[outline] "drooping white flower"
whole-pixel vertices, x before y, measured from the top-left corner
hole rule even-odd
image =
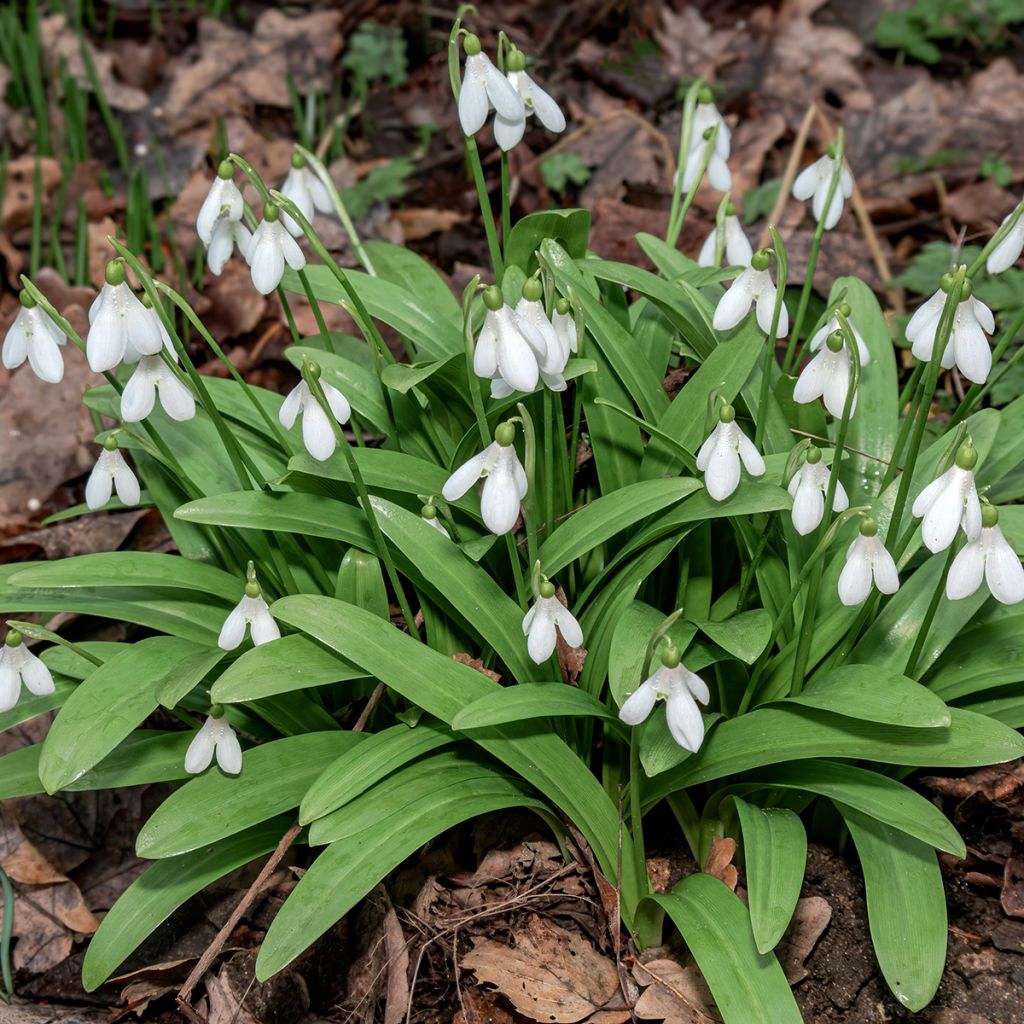
[[[244,201],[241,193],[233,181],[233,165],[228,161],[223,161],[218,168],[217,174],[201,207],[196,222],[197,233],[202,242],[208,247],[212,246],[215,234],[225,223],[240,223],[244,212]]]
[[[766,253],[759,251],[752,257],[751,266],[746,268],[735,278],[718,303],[713,318],[714,330],[728,330],[739,324],[750,310],[752,304],[756,304],[757,325],[767,334],[771,329],[772,317],[778,291],[767,268],[770,259]],[[781,302],[776,338],[786,337],[789,330],[789,319],[786,304]]]
[[[761,455],[735,422],[735,411],[732,406],[724,406],[720,411],[718,423],[699,449],[696,459],[697,469],[704,473],[704,481],[708,492],[715,500],[722,501],[729,497],[736,489],[740,481],[741,462],[751,476],[762,476],[767,468]]]
[[[436,508],[433,504],[428,502],[421,508],[421,517],[432,527],[446,538],[451,539],[450,535],[447,529],[440,520]]]
[[[713,149],[707,165],[708,180],[717,191],[726,192],[731,189],[731,174],[727,163],[731,150],[731,131],[715,106],[709,90],[702,90],[701,97],[695,108],[688,149],[682,173],[681,190],[687,195],[696,181],[708,144],[707,134],[714,126],[718,128]]]
[[[808,347],[811,352],[818,352],[826,342],[828,337],[841,328],[839,321],[836,316],[832,316],[809,340]],[[840,306],[857,343],[858,352],[860,363],[862,369],[870,362],[871,354],[856,326],[849,317],[850,309],[848,305],[844,303]]]
[[[534,605],[527,611],[522,623],[523,632],[526,637],[529,656],[536,664],[541,664],[551,658],[556,646],[556,627],[569,647],[575,649],[583,645],[583,634],[578,622],[568,609],[557,599],[554,585],[545,580],[541,585]]]
[[[521,140],[525,130],[526,118],[534,113],[545,128],[554,133],[561,133],[566,127],[565,117],[555,101],[525,71],[525,56],[518,49],[512,49],[507,58],[508,80],[523,102],[523,116],[511,119],[496,111],[494,125],[495,140],[501,149],[508,151]]]
[[[523,324],[529,325],[542,341],[544,354],[539,360],[539,374],[545,385],[552,391],[560,392],[566,390],[566,384],[563,374],[569,355],[568,348],[564,346],[547,315],[541,297],[542,289],[539,281],[531,278],[524,287],[523,294],[516,307],[515,312],[521,329]]]
[[[832,178],[836,167],[836,160],[833,153],[827,153],[798,174],[793,184],[792,193],[795,198],[802,201],[812,198],[812,213],[815,220],[820,222],[824,213]],[[824,221],[825,230],[829,230],[835,226],[841,216],[845,200],[853,194],[853,180],[849,170],[844,163],[839,172],[839,178]]]
[[[53,693],[55,688],[51,673],[45,664],[26,647],[20,632],[11,628],[0,651],[0,714],[9,711],[15,707],[19,698],[22,683],[33,695],[44,696]]]
[[[292,429],[300,412],[302,416],[303,442],[310,455],[320,461],[325,461],[333,455],[337,442],[334,430],[326,413],[311,391],[306,381],[302,380],[288,395],[280,407],[279,420],[286,429]],[[344,395],[336,388],[321,379],[320,383],[332,414],[339,424],[345,424],[351,416],[351,407]]]
[[[466,56],[464,71],[458,102],[458,107],[460,122],[465,135],[472,136],[484,126],[489,110],[493,107],[499,116],[509,122],[516,123],[525,120],[525,109],[523,99],[512,84],[494,65],[488,56],[481,51],[480,40],[474,35],[468,34],[464,37],[463,44]]]
[[[852,368],[850,354],[841,333],[835,331],[801,371],[794,387],[793,400],[799,404],[811,403],[821,396],[829,414],[838,419],[843,416],[846,402],[851,385]],[[856,408],[857,397],[855,392],[851,404],[851,417]]]
[[[992,355],[986,335],[995,332],[995,322],[991,310],[970,293],[969,282],[965,282],[960,301],[956,310],[948,343],[941,357],[941,366],[946,370],[956,365],[962,375],[974,383],[984,383],[992,366]],[[932,357],[942,312],[947,296],[946,292],[941,288],[916,310],[906,327],[906,337],[912,344],[913,355],[920,361],[929,361]]]
[[[219,767],[227,774],[238,775],[242,767],[242,750],[236,734],[224,715],[221,708],[214,706],[210,715],[191,741],[186,753],[184,767],[189,774],[197,774],[206,770],[212,762],[215,752]]]
[[[495,431],[495,441],[482,452],[470,459],[453,472],[442,489],[442,495],[448,501],[458,500],[482,477],[484,482],[481,498],[481,512],[484,523],[491,532],[497,535],[508,533],[514,526],[519,515],[521,503],[527,492],[527,477],[513,446],[514,426],[504,422]]]
[[[294,270],[301,270],[305,265],[305,257],[294,238],[290,235],[281,221],[279,207],[268,204],[264,212],[264,218],[253,234],[244,254],[250,267],[254,287],[262,294],[266,295],[274,291],[281,282],[286,264]]]
[[[873,520],[866,518],[861,523],[859,535],[850,545],[847,551],[846,560],[838,581],[838,594],[844,606],[854,606],[863,602],[870,593],[872,580],[881,594],[893,594],[899,589],[899,578],[895,562],[877,534],[877,526]]]
[[[806,460],[795,473],[789,483],[788,490],[793,499],[791,514],[793,525],[799,534],[806,535],[814,531],[823,519],[825,507],[825,494],[829,486],[830,472],[822,460],[820,449],[813,446],[808,449]],[[841,481],[837,480],[833,501],[833,512],[843,512],[849,507],[849,500]]]
[[[58,383],[63,379],[64,367],[60,346],[66,345],[66,336],[27,292],[23,290],[20,294],[20,309],[15,319],[8,329],[0,357],[5,368],[13,370],[19,366],[27,359],[32,370],[41,380],[50,383]]]
[[[246,585],[244,595],[226,618],[219,635],[218,646],[225,650],[234,650],[241,644],[245,636],[247,626],[250,627],[253,644],[257,646],[281,638],[280,630],[269,610],[267,603],[263,597],[258,583],[251,576]]]
[[[986,269],[991,274],[1000,273],[1016,263],[1024,249],[1024,216],[1021,216],[999,244],[995,246],[986,259]],[[1014,210],[1003,219],[1001,225],[1006,224],[1013,215]]]
[[[89,309],[90,326],[86,341],[86,354],[91,370],[101,372],[113,369],[125,356],[129,346],[140,355],[156,355],[160,350],[163,340],[157,323],[127,284],[123,265],[117,260],[107,263],[106,282]]]
[[[725,266],[735,266],[750,267],[753,252],[751,245],[741,226],[739,218],[734,214],[728,214],[724,217],[722,228],[725,262]],[[714,266],[718,242],[719,229],[717,223],[704,242],[697,261],[700,266],[709,267]]]
[[[958,528],[962,525],[969,541],[978,540],[982,527],[982,512],[973,472],[978,457],[975,449],[968,442],[958,450],[953,466],[932,482],[919,494],[912,506],[912,515],[923,520],[921,526],[923,542],[930,552],[937,553],[946,550],[955,539]]]
[[[127,422],[138,422],[150,416],[158,393],[162,409],[173,419],[180,422],[189,420],[195,415],[196,407],[192,392],[176,375],[166,363],[161,355],[143,356],[121,394],[121,418]]]
[[[619,718],[628,725],[637,726],[648,718],[657,700],[664,700],[666,704],[666,720],[671,735],[675,742],[688,751],[697,753],[704,738],[704,721],[697,704],[707,705],[710,698],[708,687],[700,677],[681,664],[678,650],[671,643],[662,656],[662,665],[626,699],[619,710]]]
[[[297,152],[292,158],[291,167],[280,190],[282,195],[293,202],[308,222],[312,224],[314,212],[333,213],[333,206],[329,192],[317,174],[307,166],[305,158]],[[303,234],[302,227],[286,212],[282,211],[282,219],[285,226],[292,235],[297,237]]]
[[[516,391],[529,393],[536,388],[540,375],[540,365],[547,360],[547,342],[534,326],[505,304],[500,288],[491,285],[484,293],[484,301],[488,311],[477,339],[474,354],[474,371],[479,377],[491,380],[491,393],[493,398],[503,398]]]
[[[111,499],[112,492],[115,488],[118,498],[124,506],[133,506],[139,503],[141,495],[139,483],[134,473],[118,449],[113,438],[108,438],[86,483],[85,492],[86,505],[91,510],[96,510],[106,505]]]
[[[998,524],[998,511],[987,503],[982,509],[982,528],[977,539],[970,541],[957,554],[949,570],[946,586],[947,597],[951,600],[963,599],[975,593],[984,579],[993,597],[1001,603],[1011,605],[1024,601],[1024,569],[1014,550],[1006,540]]]

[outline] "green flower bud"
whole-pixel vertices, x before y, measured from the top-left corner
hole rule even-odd
[[[11,628],[8,632],[5,641],[6,646],[13,648],[19,646],[23,640],[22,634],[18,630]]]
[[[955,278],[952,273],[947,272],[941,276],[939,284],[941,291],[947,294],[952,290]]]
[[[504,422],[497,427],[494,437],[496,442],[503,447],[507,447],[513,443],[515,436],[515,425],[510,422]]]
[[[535,277],[530,277],[524,284],[522,292],[523,298],[530,302],[539,301],[543,294],[543,287],[539,279]]]
[[[107,263],[105,271],[105,281],[112,286],[117,286],[125,282],[126,277],[126,273],[122,259],[114,259]]]
[[[525,70],[526,66],[526,58],[524,53],[516,47],[510,51],[507,57],[506,65],[508,71],[521,72]]]
[[[22,289],[19,293],[19,301],[23,308],[30,309],[35,308],[37,304],[35,300],[28,291],[27,289]]]
[[[104,449],[108,451],[116,451],[118,448],[118,444],[116,438],[112,433],[106,437],[103,443]]]
[[[225,710],[222,704],[218,703],[213,703],[210,707],[208,713],[211,718],[218,719],[223,717]]]
[[[144,291],[139,297],[141,302],[145,307],[150,309],[153,308],[152,300],[148,294]]]
[[[836,353],[842,350],[845,342],[844,336],[842,330],[835,330],[829,334],[826,340],[827,347],[831,352]]]
[[[767,270],[771,261],[771,250],[766,248],[757,250],[753,255],[751,259],[751,265],[752,269],[759,271]]]
[[[870,517],[864,517],[860,524],[860,534],[865,537],[872,537],[877,535],[878,531],[877,525],[874,519]]]
[[[719,418],[721,423],[730,423],[734,421],[736,415],[734,407],[729,404],[724,404],[719,411]]]
[[[996,507],[987,502],[983,502],[982,507],[982,526],[985,528],[991,528],[997,525],[999,518],[999,513]]]
[[[320,365],[316,362],[307,358],[304,362],[304,375],[314,380],[319,380],[321,376],[322,372]]]
[[[971,297],[973,292],[973,285],[971,279],[965,278],[961,286],[960,299],[961,302],[965,301]]]
[[[836,311],[841,314],[845,318],[849,318],[852,311],[850,305],[844,301],[839,304]]]
[[[483,297],[484,303],[487,309],[491,311],[498,311],[504,306],[504,298],[501,289],[496,285],[491,285],[484,290]]]
[[[712,90],[706,86],[702,86],[699,90],[697,95],[698,103],[707,105],[713,103],[714,98]]]
[[[972,443],[969,441],[960,447],[956,454],[955,461],[955,465],[961,469],[967,471],[972,471],[977,463],[977,452]]]
[[[556,591],[555,586],[549,581],[546,580],[540,584],[539,591],[540,597],[546,599],[554,598]]]
[[[730,201],[726,205],[725,212],[725,216],[730,217],[736,216],[737,212],[736,206]]]
[[[437,512],[436,507],[432,504],[429,503],[422,506],[421,515],[424,519],[433,519],[437,517]]]
[[[261,588],[257,582],[251,580],[245,584],[245,596],[251,598],[256,598],[261,596]]]
[[[224,160],[219,165],[217,171],[217,176],[224,180],[229,180],[233,178],[234,170],[233,164],[228,160]]]
[[[276,204],[268,202],[264,208],[263,219],[270,223],[276,222],[280,215],[280,209]]]
[[[812,444],[808,449],[806,455],[806,462],[811,465],[815,465],[821,462],[822,456],[822,452],[817,446]]]
[[[306,165],[306,159],[299,151],[294,151],[291,157],[291,166],[295,169],[303,169]]]
[[[662,651],[661,660],[663,666],[671,669],[679,666],[681,659],[681,653],[676,645],[669,639]]]
[[[831,159],[835,159],[838,151],[836,142],[834,142],[829,144],[826,148],[826,155]]]
[[[571,305],[566,298],[562,297],[557,300],[555,307],[556,312],[561,315],[567,315],[570,311]]]
[[[463,47],[464,51],[467,56],[475,56],[479,54],[482,48],[479,38],[475,35],[471,33],[467,33],[463,39]]]

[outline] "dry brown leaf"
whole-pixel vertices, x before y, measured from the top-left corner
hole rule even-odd
[[[731,860],[735,854],[737,845],[733,838],[714,836],[712,840],[712,844],[704,871],[721,880],[731,889],[735,891],[738,879],[738,872]]]
[[[434,234],[450,230],[456,225],[465,221],[466,216],[458,211],[432,208],[393,210],[391,216],[400,225],[405,241],[415,241],[429,237]]]
[[[731,49],[740,36],[734,26],[727,29],[714,29],[694,4],[686,4],[680,13],[674,13],[668,5],[661,5],[660,12],[662,25],[652,33],[662,49],[666,73],[674,78],[684,80],[702,77],[714,79],[717,69],[731,59]]]
[[[388,904],[382,927],[384,936],[384,945],[387,964],[387,982],[384,1015],[384,1024],[398,1024],[405,1019],[410,1000],[409,969],[410,957],[404,934],[395,910],[388,899]]]
[[[832,909],[827,900],[819,896],[811,896],[799,899],[792,919],[776,950],[776,954],[790,985],[794,985],[806,978],[809,972],[803,965],[831,921]]]
[[[249,267],[239,258],[228,261],[220,276],[208,278],[204,294],[211,304],[203,317],[204,324],[216,340],[221,341],[237,339],[254,330],[261,321],[267,310],[267,299],[254,290]],[[298,303],[292,299],[293,310]],[[329,307],[325,304],[325,313]]]
[[[532,914],[523,926],[512,932],[516,945],[512,948],[484,937],[474,937],[472,949],[463,960],[464,966],[474,971],[479,982],[493,984],[523,1015],[546,1024],[572,1024],[589,1016],[605,1004],[619,985],[614,962],[599,954],[579,932],[571,932],[545,919]]]
[[[0,865],[13,881],[33,885],[38,885],[68,881],[67,877],[53,866],[35,846],[27,840],[12,809],[0,803]]]
[[[35,156],[27,155],[10,161],[2,205],[2,226],[5,233],[9,234],[31,224],[34,201]],[[42,190],[44,200],[59,186],[62,176],[60,166],[57,160],[43,156],[39,161]]]
[[[456,652],[452,654],[452,659],[459,663],[475,669],[482,674],[496,682],[500,682],[502,677],[497,673],[485,667],[481,659],[476,658],[465,652]]]
[[[1004,911],[1008,916],[1016,918],[1024,918],[1024,859],[1016,854],[1012,854],[1005,863],[1000,899],[1000,903]]]
[[[695,966],[683,967],[673,959],[663,958],[633,965],[633,977],[645,989],[635,1007],[636,1017],[647,1020],[663,1019],[666,1024],[714,1024],[721,1019],[716,1010],[710,992]]]

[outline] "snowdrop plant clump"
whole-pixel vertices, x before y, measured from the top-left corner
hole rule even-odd
[[[85,339],[30,279],[3,356],[16,373],[56,379],[55,345],[105,373],[85,394],[101,453],[70,516],[144,505],[162,518],[177,553],[123,550],[0,568],[0,612],[40,618],[15,622],[0,659],[0,729],[56,712],[45,741],[0,757],[0,796],[156,783],[176,786],[139,831],[136,852],[152,863],[106,915],[83,961],[85,986],[99,987],[187,895],[292,841],[303,872],[265,935],[255,969],[262,980],[279,972],[424,844],[472,816],[516,807],[536,810],[557,835],[568,820],[619,897],[623,940],[639,951],[680,932],[725,1008],[757,978],[757,1005],[728,1012],[795,1024],[801,1017],[774,952],[800,897],[807,824],[822,838],[833,820],[862,861],[876,957],[899,1002],[918,1011],[941,980],[947,934],[937,851],[964,855],[955,826],[902,779],[914,768],[975,767],[1021,756],[1024,703],[1004,642],[1019,627],[1024,536],[1014,510],[1024,434],[1020,402],[994,409],[977,349],[994,324],[975,304],[971,283],[980,267],[1013,251],[1019,207],[970,266],[956,266],[906,330],[919,362],[901,378],[888,321],[867,283],[847,277],[790,281],[785,241],[772,224],[768,249],[743,250],[724,196],[710,263],[677,245],[705,170],[712,188],[727,187],[729,133],[700,81],[689,88],[667,237],[637,236],[654,272],[592,254],[587,210],[548,210],[513,219],[505,157],[482,161],[475,136],[494,109],[507,143],[530,114],[556,131],[557,79],[543,94],[505,35],[490,52],[457,21],[451,33],[448,68],[492,265],[456,296],[436,270],[408,248],[350,237],[359,267],[339,267],[309,221],[328,193],[345,230],[353,230],[321,163],[305,149],[278,193],[237,153],[221,163],[197,229],[214,271],[240,251],[257,291],[310,300],[320,329],[284,350],[295,375],[282,395],[244,379],[182,295],[120,241]],[[651,809],[702,866],[716,837],[729,836],[742,848],[747,901],[701,870],[655,894],[644,853]],[[359,335],[328,332],[320,307],[344,302]],[[999,323],[990,363],[1001,366],[1016,329]],[[93,642],[97,619],[122,623],[119,642]],[[956,406],[946,421],[929,415],[942,390]],[[840,132],[828,187],[843,190]],[[836,202],[820,200],[816,248]],[[722,948],[709,915],[741,939]],[[211,358],[224,359],[226,378],[197,372]],[[261,223],[240,197],[244,188],[263,202]],[[787,287],[801,292],[791,317]]]

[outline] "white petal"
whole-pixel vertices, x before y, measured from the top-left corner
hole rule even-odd
[[[478,55],[466,58],[465,69],[458,102],[458,110],[460,122],[465,135],[472,136],[482,127],[486,119],[489,107],[484,71],[478,61]]]
[[[235,226],[232,221],[222,220],[217,223],[207,249],[207,264],[211,272],[216,276],[220,275],[225,264],[232,254],[235,240]]]
[[[1024,601],[1024,569],[1012,548],[1006,541],[998,525],[992,528],[988,558],[986,564],[986,581],[993,596],[1003,604],[1015,604]]]
[[[442,496],[448,501],[456,501],[468,492],[480,478],[495,452],[491,449],[497,448],[496,443],[490,446],[482,452],[469,459],[451,474],[442,489]]]
[[[963,527],[969,541],[972,541],[980,537],[982,530],[982,517],[980,501],[973,480],[973,474],[970,474],[970,480],[966,490],[962,520]]]
[[[970,308],[973,313],[974,317],[982,327],[985,332],[989,334],[993,333],[995,329],[995,323],[994,316],[990,308],[982,302],[976,296],[972,296],[970,300]]]
[[[280,630],[269,609],[264,599],[261,597],[253,600],[259,603],[253,610],[251,621],[251,632],[253,643],[257,646],[281,638]]]
[[[5,646],[0,649],[0,713],[4,713],[14,708],[18,701],[21,687],[19,673],[8,653],[10,649]]]
[[[738,452],[744,466],[749,474],[756,477],[763,475],[766,470],[764,460],[752,442],[741,430],[737,430],[738,438]]]
[[[216,740],[215,732],[211,724],[214,720],[208,719],[193,738],[187,750],[184,765],[186,771],[190,774],[197,774],[205,770],[211,763],[213,758]]]
[[[520,507],[520,499],[515,480],[510,468],[497,468],[485,479],[481,499],[481,512],[484,523],[493,534],[502,535],[512,530],[519,515]]]
[[[537,664],[541,664],[549,659],[554,652],[556,644],[556,634],[554,621],[546,608],[540,608],[532,621],[528,637],[528,652],[531,659]]]
[[[712,498],[719,501],[726,500],[736,489],[740,480],[740,460],[738,452],[732,445],[720,442],[711,451],[705,472],[705,486]]]
[[[126,422],[138,422],[149,416],[154,407],[156,395],[156,382],[150,359],[155,357],[148,357],[141,360],[124,388],[121,397],[121,418]]]
[[[805,536],[815,530],[821,523],[824,513],[824,498],[820,486],[815,482],[803,479],[795,492],[791,515],[794,527],[800,535]]]
[[[792,190],[793,197],[801,201],[806,201],[814,195],[818,187],[820,178],[819,162],[816,161],[802,170],[794,180]]]
[[[865,539],[859,536],[854,544],[840,575],[838,583],[838,592],[841,602],[846,606],[860,605],[867,597],[870,592],[872,579],[872,567],[861,542]]]
[[[563,639],[570,648],[578,648],[582,646],[584,639],[581,627],[575,617],[564,607],[559,607],[556,616],[556,622]]]
[[[113,369],[123,359],[126,343],[125,326],[114,300],[109,294],[106,302],[103,293],[91,309],[97,310],[86,339],[86,354],[91,369],[98,373]]]
[[[957,554],[950,568],[946,583],[946,597],[951,600],[963,599],[975,593],[981,584],[985,574],[985,559],[980,540],[968,544]]]
[[[24,654],[24,659],[21,666],[21,677],[24,684],[31,693],[37,696],[43,696],[53,693],[55,688],[51,673],[47,667],[39,658],[25,647]]]
[[[242,602],[239,602],[226,618],[219,635],[218,646],[225,650],[234,650],[239,646],[244,638],[246,626],[246,620]]]
[[[708,180],[712,187],[721,192],[729,192],[732,184],[731,173],[726,162],[718,152],[716,147],[716,151],[712,153],[707,169]]]
[[[305,267],[306,261],[304,254],[296,241],[289,235],[283,232],[279,232],[279,240],[282,253],[286,262],[291,269],[298,271]]]
[[[954,540],[963,515],[963,507],[960,495],[951,488],[946,488],[925,514],[921,526],[923,542],[930,552],[936,553],[946,550]]]
[[[814,401],[820,397],[824,392],[828,377],[828,369],[827,350],[821,350],[811,360],[801,371],[794,386],[793,399],[799,404],[806,404]]]
[[[727,330],[733,328],[742,320],[749,310],[752,300],[752,283],[749,270],[745,270],[735,280],[719,301],[713,317],[713,329],[718,330]]]
[[[87,506],[90,510],[95,510],[104,506],[109,502],[112,492],[112,478],[108,460],[104,459],[104,455],[109,453],[102,451],[87,481],[85,489],[85,498]]]
[[[341,424],[347,423],[351,415],[351,407],[343,393],[328,383],[322,382],[322,386],[327,403],[336,420]]]
[[[833,501],[833,511],[840,512],[847,510],[849,507],[849,498],[841,481],[837,481]],[[828,479],[828,473],[826,473],[826,487]]]
[[[905,331],[907,339],[913,342],[919,335],[927,334],[929,352],[934,343],[934,335],[945,301],[945,294],[940,290],[934,294],[915,311],[907,325]]]
[[[633,726],[639,725],[648,718],[654,706],[656,699],[656,692],[652,677],[639,686],[623,703],[619,711],[619,717],[625,724]]]
[[[521,119],[512,120],[504,118],[499,114],[495,114],[493,125],[495,142],[503,151],[507,152],[516,146],[521,140],[525,131],[525,114]]]
[[[951,477],[948,471],[927,485],[915,500],[912,506],[912,515],[917,518],[923,517],[928,510],[945,490]]]
[[[990,274],[1000,273],[1016,263],[1024,249],[1024,216],[1017,221],[1015,226],[991,252],[987,257],[986,268]],[[1003,224],[1013,215],[1011,214],[1004,218]]]
[[[298,415],[302,408],[304,399],[309,395],[308,387],[304,381],[300,381],[288,394],[279,409],[279,420],[286,429],[291,429],[294,425]]]
[[[702,444],[696,456],[696,467],[700,472],[705,472],[715,449],[719,442],[723,437],[723,424],[718,423]]]
[[[676,684],[666,701],[666,719],[670,733],[675,742],[685,749],[694,753],[699,749],[704,737],[703,717],[689,691],[681,684]]]
[[[738,266],[749,267],[753,253],[752,246],[744,232],[737,217],[728,215],[725,219],[726,251],[727,262],[731,266]]]
[[[498,366],[496,324],[495,315],[492,311],[488,311],[485,321],[476,341],[474,352],[474,371],[477,376],[486,379],[492,378],[496,372]]]
[[[986,381],[992,365],[992,353],[985,335],[980,324],[970,316],[964,323],[958,325],[953,335],[953,345],[956,365],[965,378],[976,384],[982,384]]]
[[[163,346],[163,339],[159,324],[159,317],[151,315],[151,313],[125,284],[123,298],[125,312],[124,316],[126,343],[132,345],[139,354],[144,356],[158,354]]]
[[[29,363],[34,373],[42,380],[49,383],[58,383],[63,379],[64,371],[64,365],[58,342],[46,330],[39,330],[29,341],[27,352]]]
[[[771,284],[766,284],[759,293],[756,304],[756,314],[758,323],[761,329],[767,335],[770,331],[778,292],[775,286]],[[788,324],[783,321],[784,302],[780,309],[777,329],[779,338],[787,333]]]
[[[113,484],[119,499],[125,506],[133,506],[138,504],[141,496],[139,483],[134,473],[119,451],[111,453],[115,458],[112,462],[112,472]]]
[[[706,683],[696,674],[690,671],[683,666],[680,666],[678,671],[681,679],[697,702],[704,705],[708,704],[710,700],[710,692]]]
[[[31,320],[29,316],[30,311],[23,308],[19,313],[9,328],[3,344],[2,355],[2,361],[4,366],[9,369],[14,369],[21,365],[27,357],[29,342],[29,337],[33,329]]]
[[[280,245],[273,240],[256,233],[249,250],[249,257],[253,284],[257,291],[265,295],[274,291],[280,283],[284,270],[284,256]]]
[[[872,569],[875,585],[882,594],[892,594],[898,591],[899,587],[898,571],[894,559],[876,536],[876,542],[872,564]]]
[[[311,400],[304,404],[302,426],[303,442],[306,449],[311,456],[319,461],[327,461],[333,454],[336,447],[336,438],[330,422],[325,412],[315,400]]]
[[[223,190],[221,183],[223,179],[218,176],[214,180],[200,209],[196,223],[197,233],[201,241],[206,245],[210,245],[217,222],[220,217],[222,202],[221,198]]]
[[[555,133],[561,133],[566,128],[566,121],[563,113],[556,102],[532,79],[529,79],[528,104],[532,108],[542,125],[548,130]]]
[[[826,409],[835,419],[840,419],[844,414],[846,402],[850,388],[850,361],[845,349],[838,353],[832,353],[828,350],[821,355],[833,357],[828,360],[829,372],[825,380],[823,398]],[[856,394],[851,404],[851,416],[856,407]]]
[[[242,750],[236,734],[229,724],[219,734],[216,743],[216,754],[219,767],[227,774],[236,775],[240,773],[242,768]]]
[[[844,197],[841,188],[837,187],[835,191],[825,219],[825,230],[831,230],[838,222],[841,216],[844,205]]]
[[[168,369],[163,374],[159,386],[159,395],[161,404],[166,414],[176,421],[181,422],[188,421],[194,417],[196,410],[195,399],[190,389]]]
[[[488,99],[495,109],[498,115],[505,119],[513,121],[518,119],[525,118],[525,108],[522,98],[514,87],[509,81],[493,64],[488,58],[484,56],[485,66],[485,82]]]
[[[508,324],[499,327],[497,343],[498,363],[502,377],[512,387],[517,391],[530,392],[536,388],[539,376],[539,371],[536,356],[521,333]]]
[[[714,266],[717,241],[717,229],[713,229],[703,243],[698,256],[698,265],[704,267]]]

